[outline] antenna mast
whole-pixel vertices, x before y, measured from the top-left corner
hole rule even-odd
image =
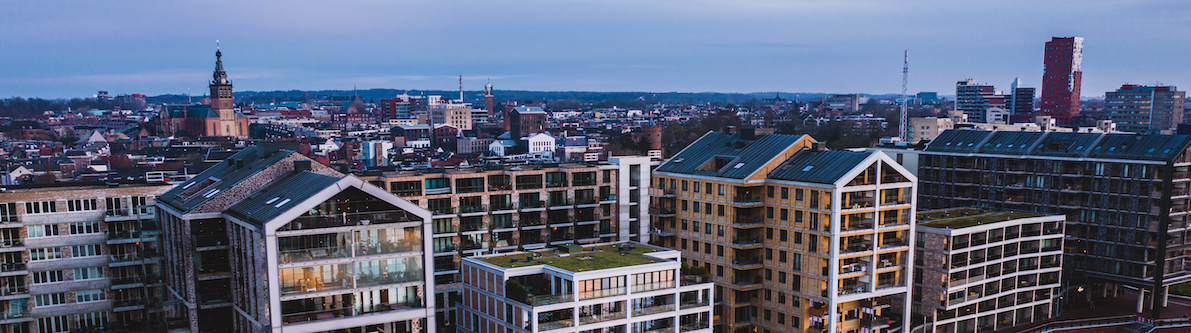
[[[900,137],[903,142],[908,142],[909,139],[907,131],[909,125],[907,123],[907,107],[908,101],[907,96],[908,74],[908,50],[906,50],[904,56],[902,91],[902,103],[900,111],[899,134]]]

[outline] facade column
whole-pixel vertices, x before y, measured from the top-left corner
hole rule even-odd
[[[1168,306],[1169,294],[1169,286],[1164,286],[1163,289],[1164,290],[1163,294],[1162,303],[1162,307],[1164,308]]]
[[[1143,312],[1144,302],[1146,291],[1144,288],[1139,288],[1138,291],[1139,294],[1138,299],[1136,310],[1137,313],[1141,313]]]

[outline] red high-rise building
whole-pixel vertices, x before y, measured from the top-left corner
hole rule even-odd
[[[1041,110],[1042,115],[1051,116],[1060,124],[1069,124],[1074,116],[1078,116],[1079,112],[1081,77],[1082,47],[1083,37],[1055,37],[1046,44],[1044,64],[1044,74],[1042,87]]]

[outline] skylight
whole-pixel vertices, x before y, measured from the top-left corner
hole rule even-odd
[[[733,168],[735,169],[739,169],[744,166],[745,163],[737,163]]]
[[[805,167],[801,170],[804,172],[810,171],[814,166],[813,165],[809,165]]]
[[[275,205],[276,208],[279,208],[287,203],[291,201],[291,199],[287,198],[283,200]]]
[[[280,199],[280,197],[274,197],[265,202],[265,204],[271,204],[276,201]]]

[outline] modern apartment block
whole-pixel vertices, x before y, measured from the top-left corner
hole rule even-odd
[[[977,123],[988,123],[987,112],[990,108],[1003,108],[1006,96],[996,94],[994,85],[978,84],[975,80],[969,79],[962,81],[958,81],[956,85],[956,95],[955,110],[962,112],[966,115],[969,121]]]
[[[954,208],[919,213],[915,249],[915,279],[912,293],[915,318],[926,318],[923,332],[944,333],[967,332],[989,332],[1056,316],[1061,308],[1061,290],[1064,216],[1024,212],[994,211],[971,208]]]
[[[919,153],[920,203],[926,210],[956,207],[980,207],[1065,215],[1067,242],[1067,282],[1111,294],[1123,284],[1163,294],[1169,285],[1191,281],[1191,275],[1184,263],[1189,243],[1186,236],[1191,182],[1191,159],[1187,153],[1191,145],[1191,136],[1054,132],[951,130],[941,134]],[[1156,312],[1164,297],[1151,297]]]
[[[1155,86],[1123,85],[1114,92],[1106,92],[1104,109],[1095,117],[1100,120],[1110,120],[1117,124],[1119,130],[1129,132],[1142,133],[1173,132],[1179,124],[1184,123],[1184,112],[1185,92],[1179,91],[1173,86]]]
[[[1082,73],[1081,65],[1082,61],[1083,37],[1055,37],[1045,44],[1044,61],[1044,74],[1042,83],[1041,110],[1041,115],[1053,117],[1060,124],[1069,124],[1072,118],[1079,115],[1080,109],[1079,104],[1080,100]]]
[[[430,212],[354,176],[342,174],[295,152],[296,144],[272,143],[247,148],[157,198],[158,218],[164,229],[167,299],[174,313],[184,314],[186,328],[193,332],[434,332],[434,300],[431,296],[433,264],[430,245]]]
[[[460,300],[461,282],[459,270],[462,258],[477,255],[535,250],[567,244],[589,244],[622,241],[649,242],[648,227],[650,223],[648,185],[652,161],[647,157],[611,157],[607,163],[591,164],[581,163],[501,165],[365,173],[359,177],[432,212],[432,237],[426,238],[431,246],[435,263],[434,277],[438,327],[442,331],[451,330],[456,320],[454,308]]]
[[[1015,79],[1011,87],[1011,96],[1006,108],[1009,110],[1012,115],[1027,114],[1033,114],[1034,110],[1035,88],[1020,86],[1020,79]]]
[[[7,185],[0,193],[0,278],[0,333],[47,332],[138,332],[163,330],[164,319],[158,298],[162,291],[160,279],[161,259],[158,238],[161,230],[153,219],[154,210],[146,205],[173,186],[165,183],[73,183],[48,185]]]
[[[461,332],[647,333],[674,332],[711,333],[713,284],[693,277],[682,276],[680,252],[633,242],[620,242],[586,246],[570,245],[553,249],[469,257],[463,260],[463,304],[459,307]]]
[[[881,332],[900,327],[909,313],[893,314],[890,304],[896,299],[901,309],[909,308],[907,293],[912,259],[909,247],[913,240],[915,177],[881,152],[826,151],[809,136],[783,135],[754,135],[746,129],[736,134],[709,132],[655,169],[652,183],[655,244],[682,251],[687,264],[707,268],[717,286],[716,332],[783,332],[808,330]]]

